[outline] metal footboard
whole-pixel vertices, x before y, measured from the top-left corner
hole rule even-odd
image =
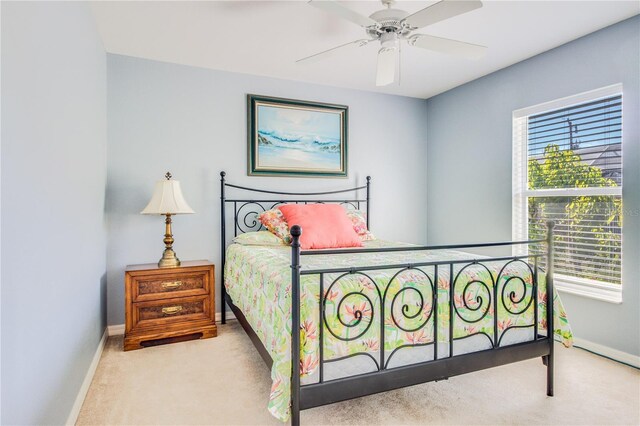
[[[547,369],[547,394],[553,397],[553,245],[553,222],[549,222],[547,238],[543,240],[445,246],[422,246],[311,251],[301,251],[299,241],[303,230],[298,226],[291,227],[292,309],[292,328],[291,423],[296,426],[300,421],[300,410],[426,382],[446,379],[453,376],[542,356]],[[301,259],[307,256],[336,254],[404,252],[447,249],[452,250],[524,245],[528,246],[546,243],[546,252],[517,256],[490,257],[420,262],[414,263],[301,270]],[[372,318],[365,330],[346,338],[335,334],[327,322],[325,306],[332,288],[343,278],[356,274],[371,282],[374,289],[373,295],[354,292],[347,293],[337,302],[339,307],[347,297],[357,294],[364,298],[364,308]],[[326,332],[343,341],[356,341],[368,331],[371,327],[379,327],[379,353],[376,358],[366,351],[348,356],[363,355],[371,358],[378,370],[374,372],[325,381],[323,371],[326,362],[337,361],[324,359],[323,350]],[[300,292],[301,276],[317,275],[319,282],[319,383],[300,385]],[[408,332],[416,332],[432,324],[433,337],[430,342],[398,347],[387,356],[385,345],[385,321],[389,321],[396,327]],[[426,304],[432,306],[426,318],[410,328],[404,328],[395,317],[393,309],[399,295],[408,291],[417,292],[422,305],[416,308],[413,314],[406,304],[401,311],[405,318],[415,318]],[[408,347],[433,345],[433,360],[393,368],[389,368],[389,362],[398,350]],[[438,285],[442,270],[448,272],[449,323],[446,341],[440,341],[438,335]],[[428,284],[426,294],[413,287],[404,287],[389,300],[387,291],[396,278],[407,271],[423,274]],[[539,335],[538,316],[538,279],[540,258],[546,266],[547,330],[545,335]],[[454,341],[483,334],[490,343],[491,349],[454,356]],[[489,334],[479,331],[460,337],[453,336],[455,323],[475,324],[486,318],[493,309],[493,332]],[[501,319],[499,306],[506,311],[506,315],[519,315],[533,308],[533,323],[525,325],[499,326]],[[503,338],[510,329],[533,328],[533,339],[522,343],[503,345]],[[380,288],[369,274],[377,270],[397,270],[384,288]],[[462,273],[469,268],[484,269],[490,278],[490,282],[474,279],[463,282]],[[523,263],[526,276],[503,276],[507,267],[515,263]],[[466,295],[470,286],[475,286],[487,296],[475,300],[475,306],[469,306]],[[475,314],[471,317],[463,315],[455,302],[456,290],[461,285],[462,303]],[[354,327],[362,321],[364,313],[358,310],[354,314],[354,320],[350,325],[343,321],[338,310],[338,321],[348,327]],[[506,290],[509,281],[515,281],[522,286],[521,295]],[[504,263],[495,278],[487,264]],[[438,344],[448,344],[447,356],[439,357]],[[327,274],[339,275],[330,282],[325,282]],[[374,312],[374,299],[379,301],[379,313]],[[531,291],[527,291],[526,281],[531,280]],[[378,323],[372,319],[377,316]]]

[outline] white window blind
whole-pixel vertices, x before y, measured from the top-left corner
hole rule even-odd
[[[546,234],[546,222],[551,219],[556,223],[554,240],[556,281],[564,282],[584,293],[590,288],[617,291],[619,299],[622,276],[622,87],[618,85],[514,112],[513,187],[513,239],[543,239]],[[530,247],[532,253],[542,252],[545,247]]]

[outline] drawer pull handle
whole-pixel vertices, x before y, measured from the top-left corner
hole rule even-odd
[[[172,281],[168,282],[164,282],[162,283],[162,287],[165,289],[173,289],[181,287],[183,283],[181,282],[183,281]]]
[[[170,307],[166,307],[162,308],[162,313],[167,315],[171,315],[176,314],[182,311],[183,307],[181,306],[174,306]]]

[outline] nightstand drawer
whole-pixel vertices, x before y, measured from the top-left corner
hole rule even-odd
[[[188,273],[182,273],[170,275],[165,274],[161,276],[157,275],[147,275],[133,276],[131,280],[132,292],[132,302],[155,300],[189,296],[203,295],[208,294],[210,285],[207,270]]]
[[[206,295],[204,296],[162,300],[134,303],[133,306],[133,329],[140,327],[152,327],[165,325],[178,322],[205,319],[209,319],[211,315],[210,297]]]

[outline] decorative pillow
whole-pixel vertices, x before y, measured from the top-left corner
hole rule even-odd
[[[258,215],[257,219],[264,225],[267,230],[282,240],[287,244],[291,244],[291,239],[287,223],[282,213],[278,208],[273,208],[275,209],[268,210]]]
[[[290,226],[299,225],[302,229],[302,234],[300,238],[301,249],[318,249],[352,247],[362,247],[362,242],[354,229],[351,221],[347,216],[345,209],[341,206],[336,204],[311,204],[305,205],[287,204],[279,207],[286,221]]]
[[[366,213],[359,210],[347,210],[347,215],[351,221],[353,225],[355,231],[358,235],[362,241],[375,240],[375,236],[367,229],[366,220]]]
[[[276,246],[286,245],[284,241],[280,238],[274,234],[268,231],[257,231],[253,232],[247,232],[237,236],[233,240],[233,242],[238,244],[245,245]]]

